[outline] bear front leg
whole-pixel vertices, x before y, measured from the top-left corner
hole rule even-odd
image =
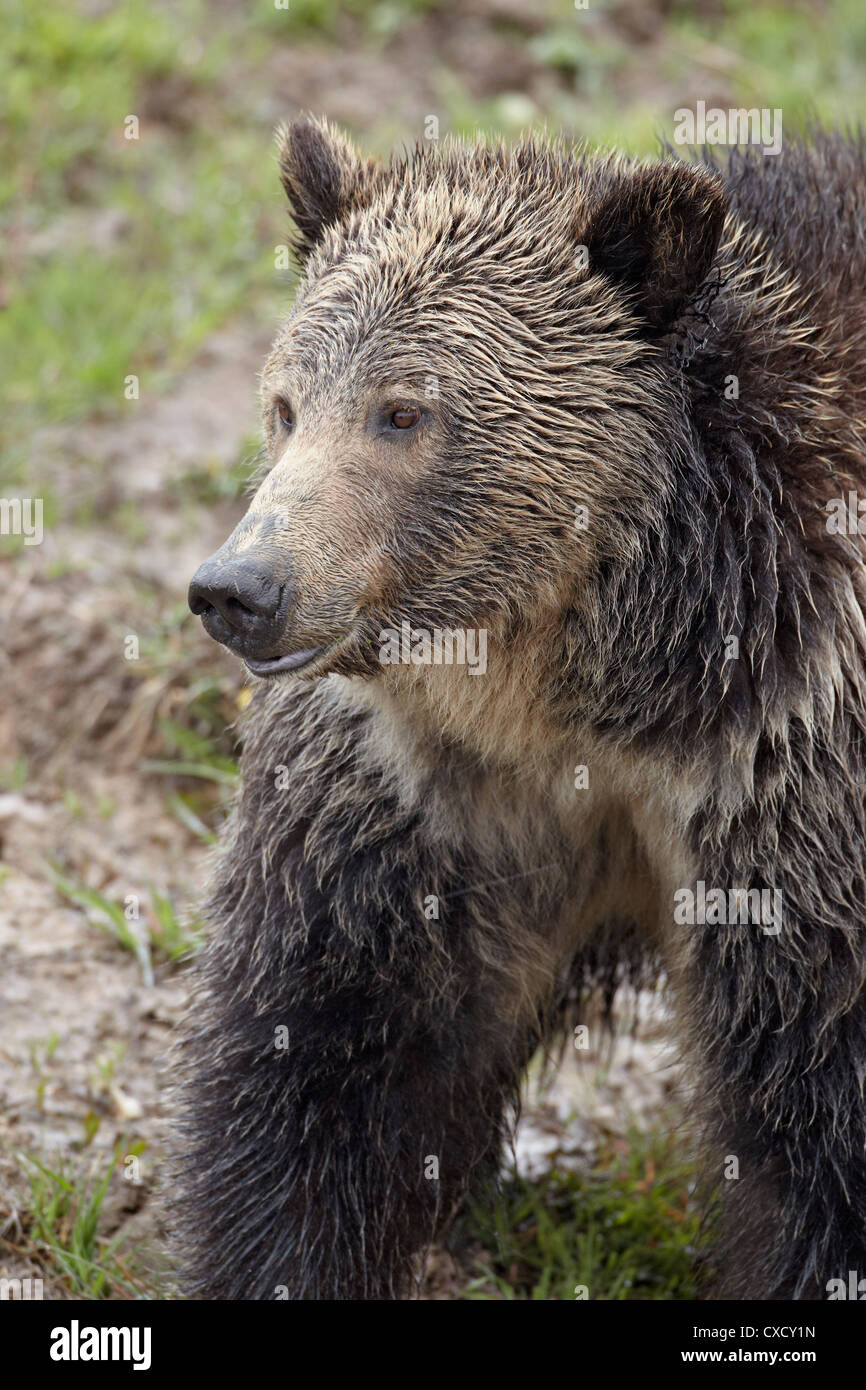
[[[720,887],[733,908],[732,888],[764,889],[764,921],[716,923],[686,927],[688,965],[683,979],[695,1047],[702,1062],[709,1178],[720,1187],[720,1236],[713,1257],[716,1298],[825,1299],[856,1271],[858,1280],[866,1277],[866,945],[864,933],[863,843],[855,792],[840,783],[832,796],[804,779],[803,799],[790,797],[773,820],[768,809],[736,820],[727,839],[704,827],[704,891]]]
[[[330,760],[311,738],[293,766],[288,829],[283,795],[253,775],[245,787],[211,909],[216,922],[184,1042],[181,1154],[174,1203],[185,1292],[211,1299],[383,1299],[410,1295],[419,1252],[430,1242],[473,1183],[496,1167],[509,1105],[537,1038],[538,1016],[532,997],[542,991],[546,957],[515,910],[506,924],[503,891],[485,887],[515,866],[491,865],[432,837],[420,810],[399,806],[337,731]],[[252,759],[253,768],[269,765],[261,750]]]
[[[400,905],[394,873],[382,873],[382,937],[391,935],[385,916],[400,912],[403,925],[400,955],[349,950],[329,928],[322,905],[296,900],[294,912],[313,916],[304,943],[286,950],[279,977],[266,989],[252,978],[212,976],[214,1027],[195,1037],[196,1068],[190,1104],[195,1139],[186,1157],[185,1201],[192,1221],[189,1289],[211,1299],[378,1299],[405,1296],[410,1288],[414,1255],[430,1241],[464,1195],[471,1180],[493,1164],[500,1150],[504,1114],[533,1043],[506,1034],[496,1010],[506,1004],[465,939],[432,941],[428,928],[414,921],[408,884]],[[471,934],[465,921],[453,926],[454,935]]]

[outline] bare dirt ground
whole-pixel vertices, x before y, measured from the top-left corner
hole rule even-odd
[[[26,776],[0,790],[0,953],[4,998],[0,1057],[0,1277],[46,1276],[45,1297],[68,1297],[66,1286],[30,1257],[25,1154],[40,1156],[50,1168],[104,1173],[115,1150],[126,1156],[143,1146],[138,1183],[113,1177],[102,1220],[102,1234],[134,1247],[145,1271],[164,1269],[155,1192],[167,1139],[160,1064],[187,996],[187,967],[155,957],[151,984],[135,955],[94,924],[94,915],[58,894],[54,873],[120,903],[134,895],[152,923],[154,891],[170,899],[178,913],[193,909],[206,873],[207,845],[171,810],[170,795],[197,785],[141,766],[166,754],[160,724],[188,711],[191,679],[199,668],[217,682],[223,710],[242,708],[244,683],[239,666],[214,648],[195,623],[180,621],[189,576],[243,513],[244,500],[178,491],[175,480],[197,470],[211,480],[236,464],[256,429],[256,379],[278,313],[275,305],[231,323],[210,339],[166,395],[130,404],[125,416],[42,432],[34,441],[59,508],[43,542],[2,561],[0,746],[5,766],[26,765]],[[359,62],[357,53],[310,49],[274,55],[250,101],[259,102],[266,125],[298,108],[320,108],[326,91],[330,115],[362,127],[379,117],[385,90],[390,116],[416,128],[455,71],[478,100],[503,88],[526,95],[541,110],[552,104],[557,77],[526,56],[525,43],[485,27],[493,10],[527,28],[525,6],[468,5],[458,35],[442,20],[429,18],[432,61],[421,64],[413,48]],[[620,1043],[611,1060],[566,1061],[548,1090],[530,1093],[518,1140],[518,1163],[529,1174],[552,1160],[589,1165],[605,1135],[624,1133],[631,1115],[646,1124],[668,1111],[678,1083],[667,1053],[664,1019],[657,1016],[638,1038]],[[447,1259],[432,1260],[428,1297],[452,1298],[463,1276]],[[217,787],[199,810],[209,825],[217,824],[228,787]],[[155,119],[167,104],[177,120],[183,115],[183,93],[153,93]],[[127,659],[128,637],[139,637],[142,655]]]
[[[267,341],[252,325],[217,334],[171,393],[128,425],[94,424],[37,441],[60,487],[61,517],[41,545],[25,552],[7,575],[2,597],[6,702],[0,720],[0,738],[10,760],[27,758],[27,787],[0,795],[0,834],[7,875],[3,883],[0,940],[5,1004],[0,1061],[0,1144],[5,1236],[13,1241],[24,1187],[15,1151],[45,1155],[51,1166],[82,1151],[96,1117],[100,1124],[87,1145],[95,1169],[103,1172],[116,1145],[146,1141],[142,1187],[119,1183],[118,1223],[145,1205],[163,1139],[157,1062],[185,1000],[183,969],[157,963],[152,986],[145,984],[137,958],[89,922],[85,911],[59,900],[49,867],[117,902],[135,894],[147,905],[154,887],[183,911],[201,889],[207,847],[167,810],[165,778],[140,772],[140,763],[155,742],[155,723],[187,699],[186,681],[197,660],[212,672],[222,657],[189,622],[161,670],[124,657],[125,638],[150,633],[156,619],[183,601],[185,585],[199,560],[223,540],[244,503],[200,506],[193,516],[172,506],[171,479],[191,464],[229,468],[255,425],[255,379]],[[100,512],[117,489],[130,502],[147,538],[140,545],[100,524]],[[92,478],[92,459],[100,459],[100,490],[91,525],[64,524],[62,514]],[[241,671],[225,661],[226,689],[242,691]],[[14,1261],[0,1257],[0,1273],[16,1273]]]

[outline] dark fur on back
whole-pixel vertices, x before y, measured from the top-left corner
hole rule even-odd
[[[244,737],[243,782],[217,866],[209,916],[213,927],[186,1029],[176,1225],[188,1291],[219,1298],[378,1298],[408,1294],[418,1253],[441,1229],[474,1182],[494,1172],[525,1065],[539,1042],[550,1041],[573,981],[607,984],[660,959],[670,979],[703,1120],[706,1175],[720,1197],[717,1297],[824,1298],[828,1280],[866,1271],[866,728],[866,600],[863,537],[828,531],[826,502],[866,488],[866,162],[863,141],[817,132],[777,156],[638,165],[529,141],[514,151],[456,144],[377,167],[325,126],[303,123],[282,134],[280,157],[305,272],[297,305],[264,372],[263,398],[271,464],[242,536],[280,516],[274,563],[291,563],[303,633],[349,632],[326,669],[257,688]],[[380,457],[352,423],[389,371],[412,385],[432,370],[438,379],[434,421],[413,452]],[[489,672],[378,664],[377,633],[406,619],[415,627],[486,626]],[[778,936],[751,925],[677,925],[673,895],[701,881],[718,889],[778,889],[785,907]],[[273,419],[273,392],[288,393],[316,422],[287,445]],[[589,788],[574,790],[576,764],[589,768]],[[728,1156],[739,1158],[739,1179],[722,1181]],[[589,530],[573,527],[578,507],[589,507]]]

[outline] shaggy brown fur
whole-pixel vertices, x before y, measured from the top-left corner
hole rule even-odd
[[[708,1177],[722,1189],[717,1297],[824,1298],[828,1279],[866,1272],[866,944],[865,554],[861,536],[829,533],[825,503],[866,485],[866,160],[862,143],[820,133],[774,158],[737,154],[728,162],[634,164],[528,141],[514,149],[448,143],[378,167],[326,126],[303,121],[280,134],[280,161],[305,271],[296,304],[265,369],[262,390],[270,469],[218,563],[252,556],[280,588],[269,654],[314,653],[300,672],[261,681],[245,733],[242,787],[219,860],[209,914],[214,926],[185,1041],[185,1136],[177,1204],[188,1290],[213,1298],[379,1298],[410,1292],[414,1256],[442,1226],[476,1178],[495,1169],[521,1072],[539,1041],[553,1036],[569,987],[659,955],[669,972],[704,1116]],[[379,631],[406,621],[415,629],[486,628],[489,667],[380,664]],[[678,925],[674,894],[701,881],[710,889],[778,889],[784,909],[778,935],[756,924]],[[253,626],[230,630],[209,612],[212,631],[247,659],[257,657]],[[419,410],[414,429],[391,428],[399,409]],[[739,1158],[739,1179],[722,1182],[727,1156]],[[575,789],[574,766],[588,767],[589,787]]]

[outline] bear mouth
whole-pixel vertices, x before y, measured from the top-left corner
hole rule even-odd
[[[271,657],[255,659],[247,657],[243,658],[245,664],[251,673],[259,677],[264,677],[291,671],[298,671],[309,665],[327,649],[324,645],[313,648]]]

